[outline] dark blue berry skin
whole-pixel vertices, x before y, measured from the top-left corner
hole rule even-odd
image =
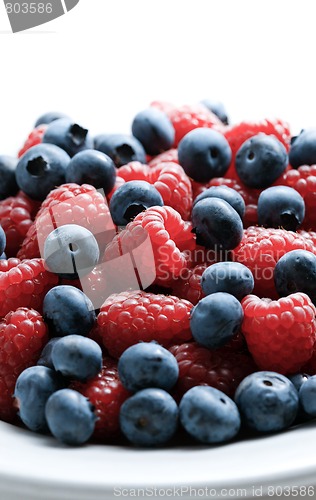
[[[132,133],[142,144],[147,154],[152,155],[157,155],[171,148],[174,142],[175,132],[172,124],[166,114],[159,110],[154,108],[149,108],[138,113],[135,117],[132,123]]]
[[[230,250],[234,249],[241,241],[243,234],[243,227],[242,220],[234,208],[224,200],[217,198],[205,198],[194,205],[192,211],[192,220],[193,232],[195,232],[197,244],[204,246],[211,249]]]
[[[43,252],[46,266],[52,272],[66,279],[75,279],[89,273],[97,263],[99,259],[99,246],[93,234],[87,228],[73,224],[69,224],[60,227],[51,232],[46,239]]]
[[[61,442],[70,445],[81,445],[88,441],[92,435],[94,430],[96,419],[92,405],[87,398],[76,391],[69,389],[62,389],[51,395],[46,404],[45,413],[47,422],[49,429],[55,438]]]
[[[301,131],[301,133],[291,142],[291,146],[289,154],[289,160],[290,164],[293,168],[297,168],[303,165],[312,165],[316,164],[316,128],[309,128]]]
[[[62,149],[55,145],[51,144],[40,144],[29,149],[20,159],[16,168],[16,180],[19,188],[31,198],[38,200],[44,200],[50,191],[61,184],[65,183],[66,170],[69,164],[70,158],[68,154]]]
[[[102,351],[99,345],[91,339],[78,335],[68,335],[56,342],[53,347],[52,352],[52,359],[55,370],[60,373],[62,376],[81,381],[85,381],[94,377],[99,373],[102,367]]]
[[[179,373],[178,363],[173,355],[167,350],[161,346],[153,342],[149,343],[144,342],[134,345],[125,350],[121,356],[118,363],[118,371],[121,382],[127,390],[134,392],[147,388],[160,388],[168,391],[174,386],[177,381]]]
[[[89,298],[80,290],[74,287],[67,285],[60,285],[49,290],[45,296],[43,303],[43,316],[49,328],[50,336],[59,337],[63,337],[68,335],[77,334],[85,336],[89,333],[95,322],[96,317],[93,305]]]
[[[173,436],[177,430],[178,422],[178,407],[175,401],[166,391],[156,388],[148,388],[140,391],[125,401],[121,407],[120,412],[120,426],[123,433],[128,440],[132,443],[139,446],[153,447],[167,443]]]
[[[232,153],[228,142],[224,136],[217,131],[206,128],[198,128],[188,133],[179,143],[178,150],[179,162],[189,177],[198,182],[205,183],[215,177],[223,177],[227,171],[230,164]]]
[[[241,414],[242,420],[248,427],[260,432],[275,432],[283,430],[289,427],[294,421],[298,412],[299,404],[298,392],[290,380],[286,377],[278,373],[267,371],[260,371],[247,376],[240,384],[237,389],[235,395],[235,401]]]
[[[180,402],[179,409],[179,415],[181,424],[189,434],[199,441],[206,444],[222,443],[232,439],[237,435],[240,429],[241,422],[239,412],[236,404],[227,395],[213,387],[200,386],[196,386],[187,391]]]
[[[227,113],[227,112],[223,103],[219,101],[214,101],[207,99],[201,100],[201,104],[207,108],[207,109],[213,113],[221,120],[224,125],[228,125],[229,123],[229,119]]]
[[[245,141],[237,152],[235,163],[237,174],[244,184],[249,187],[261,189],[269,187],[285,170],[288,164],[288,158],[286,150],[282,143],[272,136],[263,134],[258,134]]]
[[[197,197],[194,201],[194,205],[203,199],[208,198],[218,198],[222,199],[232,206],[236,211],[239,215],[242,220],[245,213],[245,203],[243,197],[235,190],[226,186],[212,186],[199,195]]]
[[[304,200],[300,194],[295,189],[285,186],[273,186],[261,192],[258,201],[258,224],[267,227],[279,228],[280,227],[286,230],[295,231],[299,228],[303,221],[305,216],[305,205]]]
[[[3,252],[0,257],[0,260],[7,260],[7,256],[6,256],[5,252]]]
[[[35,123],[35,127],[37,127],[44,124],[49,124],[56,120],[61,119],[66,119],[70,120],[70,119],[66,114],[59,112],[47,112],[39,117]]]
[[[52,359],[52,351],[55,344],[61,337],[53,337],[55,338],[51,338],[45,346],[41,353],[40,357],[37,362],[37,365],[42,366],[44,366],[48,368],[54,369],[54,367]]]
[[[48,430],[45,416],[45,406],[48,399],[52,394],[60,389],[64,386],[62,379],[54,370],[44,366],[33,366],[23,371],[19,376],[16,383],[14,396],[18,399],[19,415],[24,424],[33,431],[39,432]]]
[[[211,349],[215,349],[224,345],[230,340],[239,329],[243,319],[243,310],[241,304],[233,295],[223,292],[216,292],[200,300],[196,306],[191,310],[190,326],[194,340],[204,346]]]
[[[15,172],[18,161],[17,159],[10,156],[4,155],[0,155],[0,180],[1,178],[0,187],[0,201],[10,196],[14,196],[17,192],[19,188],[18,187],[16,180]]]
[[[118,188],[114,193],[111,199],[109,207],[113,222],[118,226],[126,226],[131,220],[135,218],[137,214],[152,206],[163,206],[163,200],[160,194],[154,186],[145,181],[138,181],[136,180],[127,182]]]
[[[123,134],[104,134],[96,137],[94,141],[94,148],[97,150],[102,152],[112,158],[117,168],[118,168],[130,162],[135,161],[145,164],[146,162],[146,153],[142,144],[135,137]]]
[[[1,225],[0,226],[0,254],[2,259],[2,253],[3,255],[6,245],[6,235]]]
[[[110,157],[101,152],[93,150],[85,150],[75,155],[70,162],[66,172],[66,183],[76,183],[80,185],[85,184],[89,184],[93,186],[97,189],[102,189],[105,196],[114,188],[116,177],[116,169],[114,163]]]
[[[311,417],[316,417],[316,375],[313,375],[304,382],[299,390],[299,398],[300,404],[305,414]]]
[[[80,152],[87,149],[93,149],[93,139],[89,134],[88,130],[66,118],[55,120],[49,124],[41,142],[46,143],[54,144],[67,152],[70,157],[71,157]]]
[[[274,280],[276,289],[280,297],[284,297],[293,293],[300,292],[306,293],[315,304],[316,302],[316,256],[311,252],[303,250],[293,250],[281,257],[277,263],[274,270]]]
[[[247,295],[252,293],[254,286],[254,280],[252,272],[243,264],[235,262],[219,262],[210,266],[202,273],[201,283],[202,289],[205,295],[209,295],[218,292],[226,292],[234,296],[239,300],[240,300]]]
[[[303,373],[296,373],[298,374],[291,375],[287,375],[287,377],[293,384],[298,392],[302,386],[310,377],[310,375]]]

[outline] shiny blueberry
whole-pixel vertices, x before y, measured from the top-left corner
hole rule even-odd
[[[258,224],[267,227],[279,228],[280,227],[286,230],[296,231],[302,223],[305,215],[305,205],[304,200],[300,194],[295,189],[285,186],[275,186],[264,190],[261,193],[258,200]]]
[[[17,192],[19,188],[16,182],[15,172],[18,161],[16,158],[10,156],[4,155],[0,155],[0,201],[10,196],[14,196]]]
[[[300,404],[305,414],[311,417],[316,417],[316,375],[313,375],[306,380],[301,386],[299,390],[299,398]]]
[[[1,225],[0,226],[0,251],[1,259],[3,258],[2,255],[4,252],[6,245],[6,235]]]
[[[76,183],[80,185],[85,184],[89,184],[93,186],[97,189],[102,189],[104,195],[107,195],[114,187],[116,176],[116,169],[114,163],[110,157],[101,152],[94,150],[85,150],[75,155],[70,162],[66,172],[66,183]]]
[[[67,152],[70,157],[72,157],[81,151],[88,149],[93,149],[93,141],[89,134],[88,130],[66,118],[55,120],[49,124],[47,129],[44,134],[42,141],[44,143],[54,144]]]
[[[37,120],[35,124],[35,127],[37,127],[44,124],[49,124],[56,120],[61,119],[70,119],[66,114],[59,112],[47,112],[39,117]]]
[[[142,144],[135,137],[122,134],[103,134],[96,137],[94,141],[94,148],[97,150],[102,152],[111,157],[115,164],[118,168],[130,162],[135,161],[145,164],[146,162],[146,153]]]
[[[194,205],[203,199],[208,198],[218,198],[222,199],[232,206],[236,211],[239,215],[241,219],[244,217],[245,211],[245,203],[243,198],[237,191],[233,189],[223,185],[224,186],[213,186],[207,189],[199,195],[198,195],[194,201]]]
[[[305,373],[297,373],[292,375],[287,375],[287,378],[292,382],[295,387],[298,392],[302,386],[310,377],[311,376]]]
[[[289,162],[293,168],[297,168],[303,165],[312,165],[316,164],[316,128],[309,128],[301,131],[301,133],[295,138],[291,144],[289,155]]]
[[[77,380],[84,381],[95,377],[100,371],[102,367],[102,351],[99,345],[91,339],[78,335],[67,335],[56,342],[53,347],[52,352],[52,360],[55,370],[65,377]]]
[[[234,296],[239,300],[240,300],[247,295],[252,293],[254,286],[254,279],[251,271],[243,264],[236,262],[219,262],[210,266],[202,273],[201,283],[202,289],[205,295],[209,295],[218,292],[226,292]]]
[[[223,103],[219,101],[214,101],[209,99],[205,99],[201,101],[201,104],[207,108],[207,109],[213,113],[221,120],[224,125],[228,125],[229,123],[229,119],[227,113],[227,112]]]
[[[138,113],[135,117],[132,124],[132,133],[142,144],[147,154],[152,155],[156,155],[171,148],[174,142],[175,132],[171,122],[165,113],[152,107]]]
[[[54,344],[62,337],[52,337],[54,338],[50,339],[43,349],[41,353],[40,357],[37,362],[37,365],[42,366],[44,366],[48,368],[54,369],[54,367],[52,359],[52,351]]]

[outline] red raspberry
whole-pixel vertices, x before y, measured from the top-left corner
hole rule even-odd
[[[167,101],[162,101],[158,100],[160,101],[154,101],[150,103],[150,107],[153,107],[167,114],[172,110],[173,110],[175,106],[171,103]]]
[[[308,239],[311,243],[316,249],[316,232],[311,231],[299,230],[297,232],[306,239]]]
[[[250,355],[246,352],[236,351],[228,347],[212,350],[199,346],[196,342],[173,346],[169,349],[176,358],[179,366],[179,379],[175,388],[174,393],[177,400],[181,399],[184,393],[195,386],[202,385],[214,387],[233,397],[236,389],[240,382],[248,375],[257,370],[256,366]]]
[[[19,159],[26,151],[32,147],[41,143],[44,135],[47,129],[48,125],[44,124],[42,124],[37,127],[30,133],[23,146],[18,153],[18,154]]]
[[[14,197],[10,197],[0,202],[0,223],[6,235],[7,242],[5,250],[7,257],[15,257],[25,237],[28,230],[32,224],[31,209],[31,205],[26,198],[18,195]]]
[[[79,392],[89,399],[93,406],[97,419],[94,434],[94,438],[102,441],[112,439],[116,437],[120,434],[119,417],[120,407],[130,395],[130,394],[122,385],[119,379],[116,361],[109,357],[104,357],[102,370],[96,377],[84,383],[76,382],[71,383],[71,388]]]
[[[154,167],[161,164],[162,163],[168,163],[170,162],[179,164],[178,159],[178,150],[176,149],[171,149],[169,150],[164,152],[154,157],[149,163],[149,167]]]
[[[10,312],[0,321],[0,418],[7,421],[12,421],[16,413],[16,409],[13,397],[15,383],[20,373],[25,369],[32,365],[36,364],[42,350],[48,339],[47,332],[47,328],[40,314],[35,310],[22,307]]]
[[[58,227],[68,224],[77,224],[88,229],[93,233],[101,247],[114,236],[115,232],[112,220],[110,216],[108,207],[102,195],[93,186],[85,184],[80,186],[76,184],[65,184],[50,192],[45,201],[43,202],[34,222],[30,228],[17,256],[21,259],[40,257],[39,243],[42,248],[49,233]]]
[[[242,302],[244,317],[242,328],[249,350],[260,369],[275,371],[285,374],[297,373],[307,361],[311,358],[316,337],[316,323],[315,319],[316,309],[308,296],[303,293],[296,293],[275,301],[268,299],[260,299],[254,295],[247,295]]]
[[[255,283],[254,293],[262,297],[278,298],[275,288],[273,275],[275,266],[279,259],[288,252],[292,250],[301,249],[307,250],[316,253],[316,250],[311,240],[306,238],[295,232],[279,229],[256,227],[250,227],[244,231],[243,238],[239,246],[232,251],[232,259],[247,266],[253,272]]]
[[[98,327],[98,334],[102,339],[103,344],[112,356],[118,357],[129,347],[141,341],[149,342],[154,340],[165,346],[179,342],[183,342],[191,339],[191,334],[189,321],[192,304],[185,300],[172,296],[158,295],[141,291],[131,291],[111,295],[103,304],[97,319]]]
[[[203,273],[207,266],[206,264],[201,264],[203,265],[198,265],[191,269],[185,269],[180,278],[179,278],[173,282],[172,287],[173,294],[180,298],[185,299],[189,301],[195,306],[204,296],[201,286],[201,277]]]
[[[14,257],[7,260],[0,260],[0,317],[3,317],[11,311],[19,307],[26,307],[35,309],[41,311],[43,299],[48,291],[58,283],[58,277],[45,269],[43,259],[38,259],[26,260],[22,262]]]

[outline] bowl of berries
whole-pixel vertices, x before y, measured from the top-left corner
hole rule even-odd
[[[316,433],[316,218],[314,209],[316,196],[316,131],[308,128],[293,138],[288,125],[280,119],[230,124],[222,104],[204,101],[197,105],[176,106],[156,100],[132,120],[131,134],[101,134],[93,138],[88,129],[59,112],[41,115],[16,158],[0,155],[0,255],[0,434],[4,452],[0,458],[0,492],[3,499],[91,499],[142,496],[269,497],[314,496],[316,462],[313,443]]]

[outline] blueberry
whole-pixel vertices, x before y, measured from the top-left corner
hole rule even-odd
[[[140,391],[126,400],[121,407],[120,412],[120,426],[123,433],[129,441],[136,445],[143,446],[155,446],[164,444],[171,439],[177,430],[178,420],[178,408],[176,403],[170,395],[162,389],[154,388],[148,388]]]
[[[1,225],[0,226],[0,251],[1,259],[3,259],[2,255],[4,252],[6,245],[6,235]],[[6,256],[5,257],[6,259]]]
[[[303,165],[312,165],[316,164],[316,128],[309,128],[301,131],[301,133],[293,140],[291,144],[291,148],[289,154],[289,162],[293,168],[297,168]]]
[[[194,205],[192,211],[192,222],[193,230],[196,234],[196,238],[197,244],[210,248],[229,250],[234,249],[241,241],[243,234],[243,225],[240,217],[234,208],[224,200],[217,198],[205,198]]]
[[[223,292],[218,292],[207,296],[199,301],[197,305],[191,310],[190,326],[193,338],[200,344],[208,348],[213,349],[223,346],[229,341],[240,328],[243,318],[243,310],[241,304],[233,295]]]
[[[311,417],[316,417],[316,375],[313,375],[306,380],[301,386],[299,390],[299,398],[300,404],[305,414]]]
[[[142,144],[147,154],[152,155],[156,155],[171,148],[174,142],[175,132],[171,122],[166,114],[159,110],[154,108],[149,108],[138,113],[135,117],[132,124],[132,133]]]
[[[89,134],[88,130],[66,118],[55,120],[49,124],[47,129],[44,134],[42,141],[44,143],[49,143],[58,146],[67,152],[70,157],[71,157],[80,152],[87,149],[93,149],[93,141]]]
[[[0,256],[0,260],[7,260],[7,257],[4,251]]]
[[[45,241],[44,248],[44,257],[47,268],[52,272],[57,274],[61,277],[68,279],[75,279],[90,272],[99,260],[99,249],[98,244],[93,234],[86,228],[73,224],[69,224],[60,227],[51,232]]]
[[[49,124],[54,121],[60,119],[70,119],[66,114],[59,112],[47,112],[39,117],[36,122],[35,125],[35,127],[37,127],[44,124]]]
[[[138,161],[144,164],[146,163],[146,153],[142,145],[135,137],[122,134],[104,134],[96,137],[94,141],[94,148],[99,151],[100,151],[111,157],[115,164],[118,168],[132,161]]]
[[[251,271],[243,264],[236,262],[219,262],[208,267],[202,274],[201,283],[202,289],[205,295],[209,295],[218,292],[226,292],[234,296],[239,300],[240,300],[247,295],[252,293],[254,286],[254,279]]]
[[[118,370],[121,381],[127,390],[135,392],[145,388],[152,388],[157,387],[167,391],[171,389],[177,381],[179,373],[178,365],[174,356],[166,349],[155,343],[149,343],[143,342],[132,346],[125,350],[119,359]]]
[[[89,333],[95,322],[96,317],[93,305],[89,298],[80,290],[72,286],[66,285],[60,285],[49,290],[45,296],[43,303],[43,313],[45,321],[48,324],[50,335],[55,336],[62,337],[67,335],[78,334],[85,336]]]
[[[218,198],[222,199],[232,206],[236,211],[239,215],[241,219],[244,217],[245,211],[245,203],[243,198],[237,191],[233,189],[223,185],[224,186],[213,186],[207,189],[199,195],[198,195],[194,201],[194,205],[203,199],[208,198]]]
[[[247,376],[240,384],[237,389],[235,395],[235,401],[241,414],[242,420],[247,426],[260,432],[274,432],[283,430],[290,426],[295,420],[298,410],[298,393],[291,381],[286,377],[278,373],[267,371],[260,371]]]
[[[16,383],[14,396],[17,400],[19,409],[19,415],[24,424],[33,431],[37,432],[47,430],[47,425],[45,415],[45,406],[48,399],[52,394],[60,389],[63,385],[62,380],[58,374],[53,370],[44,366],[33,366],[23,371],[19,376]]]
[[[224,125],[228,125],[229,123],[227,112],[223,103],[219,101],[214,101],[207,99],[201,100],[201,104],[207,108],[207,109],[213,113],[221,120]]]
[[[303,373],[296,373],[298,374],[288,375],[287,376],[287,377],[293,384],[297,391],[299,391],[302,386],[310,377],[310,375]]]
[[[218,132],[214,130],[206,128],[198,128],[186,134],[179,144],[178,149],[179,162],[189,177],[198,182],[205,183],[216,177],[223,177],[227,171],[230,164],[232,153],[228,142],[224,136]]]
[[[18,161],[17,159],[10,156],[4,155],[0,155],[0,180],[1,178],[0,186],[0,201],[10,196],[14,196],[18,190],[18,186],[16,180],[15,172]]]
[[[50,339],[42,351],[40,357],[37,362],[37,365],[42,366],[44,366],[48,368],[54,369],[54,367],[52,359],[52,353],[53,347],[55,344],[61,337],[55,337],[51,339]]]
[[[179,406],[179,415],[181,424],[189,434],[202,443],[211,444],[224,442],[232,439],[238,434],[240,427],[240,417],[238,409],[236,405],[227,395],[213,387],[197,386],[192,388],[184,394]]]
[[[272,136],[261,133],[252,137],[243,143],[237,153],[235,163],[237,174],[245,185],[249,187],[261,189],[269,187],[285,170],[288,164],[288,158],[286,150],[282,143]]]
[[[63,443],[71,445],[77,445],[84,444],[92,435],[94,431],[96,419],[92,405],[87,398],[76,391],[69,389],[63,389],[56,392],[50,396],[46,404],[45,413],[48,426],[54,437]]]
[[[296,231],[302,223],[305,215],[305,205],[304,200],[300,194],[295,189],[285,186],[274,186],[262,191],[258,200],[258,223],[263,226],[273,228],[277,228],[281,227],[287,230]]]
[[[102,367],[102,352],[100,347],[94,340],[78,335],[68,335],[56,342],[53,347],[51,356],[55,370],[65,377],[71,378],[77,380],[85,381],[94,377],[99,373]]]
[[[33,199],[40,200],[44,200],[50,191],[61,184],[65,183],[66,170],[69,164],[70,158],[68,154],[62,149],[52,144],[40,144],[29,149],[20,159],[16,168],[16,180],[20,189]]]
[[[93,186],[97,189],[102,189],[106,196],[114,187],[116,178],[116,169],[114,163],[110,157],[101,152],[93,150],[85,150],[75,155],[70,162],[66,172],[66,183],[76,183],[80,185],[85,184],[89,184]]]
[[[125,183],[116,190],[113,195],[110,202],[110,212],[114,223],[118,226],[123,226],[127,224],[141,212],[152,206],[163,206],[163,200],[160,194],[154,186],[145,181],[134,180]]]
[[[281,257],[277,263],[274,270],[274,280],[276,289],[280,297],[289,295],[298,292],[303,292],[310,296],[311,300],[316,304],[316,256],[311,252],[304,250],[293,250]]]

